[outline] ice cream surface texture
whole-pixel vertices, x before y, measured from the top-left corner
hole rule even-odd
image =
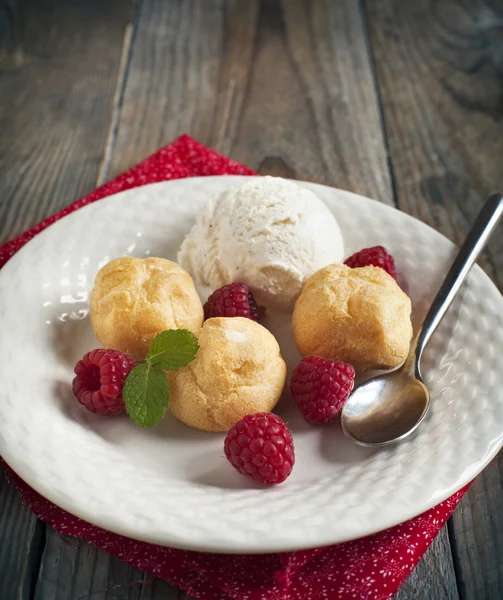
[[[272,334],[262,326],[247,318],[236,317],[232,318],[213,318],[206,320],[198,337],[199,348],[195,359],[185,367],[168,374],[171,388],[170,410],[175,417],[189,426],[206,431],[227,431],[247,414],[271,411],[281,396],[286,376],[286,365],[280,353],[279,345]]]
[[[391,276],[379,267],[371,266],[352,268],[342,264],[334,264],[321,269],[306,282],[293,312],[292,325],[297,346],[302,355],[316,355],[349,363],[359,372],[374,369],[391,369],[401,364],[408,355],[412,335],[411,314],[411,301]]]
[[[105,347],[118,349],[129,354],[137,361],[143,361],[154,336],[164,330],[185,328],[197,333],[202,325],[203,319],[203,308],[191,277],[177,264],[166,259],[150,257],[144,259],[126,256],[111,261],[98,271],[90,298],[90,314],[92,326],[96,337]]]
[[[287,310],[292,308],[305,280],[320,268],[343,259],[343,239],[335,218],[326,205],[312,192],[288,180],[268,176],[254,178],[243,185],[224,192],[218,197],[210,200],[199,215],[196,223],[183,242],[177,260],[193,277],[197,286],[214,290],[230,282],[241,281],[249,286],[260,305]]]

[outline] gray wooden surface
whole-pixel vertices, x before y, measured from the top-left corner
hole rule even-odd
[[[83,195],[184,132],[258,171],[316,181],[356,191],[394,205],[433,226],[459,243],[487,193],[503,187],[503,2],[496,0],[365,0],[43,0],[0,0],[0,243]],[[181,599],[186,595],[78,540],[61,537],[36,520],[20,502],[15,489],[0,474],[0,599],[74,600]],[[503,595],[503,459],[500,455],[478,478],[451,519],[397,595],[396,599],[500,599]],[[481,263],[499,286],[503,283],[503,236],[493,240]]]

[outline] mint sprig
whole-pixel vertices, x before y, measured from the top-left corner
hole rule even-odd
[[[144,427],[149,427],[160,421],[163,417],[169,405],[170,393],[170,389],[169,382],[164,372],[153,367],[150,363],[146,362],[133,368],[126,380],[123,392],[123,397],[125,401],[127,411],[132,421]]]
[[[195,357],[199,346],[196,337],[189,331],[185,329],[179,330],[166,330],[157,335],[151,342],[145,363],[140,364],[133,368],[126,379],[123,391],[123,398],[126,406],[126,410],[133,422],[144,427],[150,427],[162,420],[170,402],[170,388],[168,379],[164,371],[174,371],[190,363]]]
[[[147,359],[153,365],[163,370],[173,371],[186,365],[193,360],[198,348],[198,342],[196,337],[189,330],[183,329],[178,330],[166,330],[157,335],[151,342]]]

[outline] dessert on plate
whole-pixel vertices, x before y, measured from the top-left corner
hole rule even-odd
[[[316,355],[351,364],[358,373],[374,369],[391,369],[401,364],[407,356],[412,335],[411,312],[411,302],[392,276],[381,267],[369,266],[353,268],[343,264],[332,264],[319,270],[307,281],[295,305],[292,320],[292,325],[297,347],[302,355]]]
[[[279,346],[273,335],[261,325],[248,318],[236,317],[232,318],[211,318],[206,321],[198,337],[199,347],[195,359],[186,366],[173,373],[168,373],[171,389],[170,410],[175,417],[191,427],[207,431],[227,431],[246,415],[251,413],[272,411],[281,396],[286,379],[286,365],[281,355]]]
[[[170,329],[187,329],[196,333],[203,323],[203,308],[191,277],[185,270],[176,263],[163,258],[136,258],[129,255],[111,261],[98,271],[90,298],[90,317],[95,337],[107,348],[113,348],[129,354],[137,361],[144,360],[151,341],[157,333]]]
[[[118,257],[99,270],[90,298],[90,318],[96,337],[106,347],[89,352],[76,364],[73,391],[80,403],[99,415],[116,415],[126,411],[133,422],[146,427],[157,424],[169,409],[173,416],[190,427],[211,432],[227,432],[224,444],[225,456],[239,472],[265,484],[281,483],[289,476],[295,460],[293,440],[286,423],[272,413],[284,390],[287,368],[274,335],[259,323],[263,307],[292,311],[292,327],[298,349],[304,358],[295,368],[289,382],[290,395],[307,423],[321,425],[336,418],[354,388],[355,372],[397,367],[407,356],[412,333],[410,300],[397,283],[394,259],[383,246],[366,247],[343,261],[343,238],[333,214],[314,193],[282,178],[258,177],[209,201],[183,242],[178,255],[181,265],[163,258]],[[197,288],[207,297],[203,308]]]
[[[291,310],[305,280],[320,268],[328,264],[343,261],[343,244],[342,235],[334,216],[323,202],[312,192],[288,180],[272,177],[258,177],[253,180],[233,189],[223,192],[220,196],[209,201],[198,216],[196,223],[183,242],[177,260],[191,274],[198,288],[214,290],[232,282],[240,281],[248,285],[259,304],[268,308]]]

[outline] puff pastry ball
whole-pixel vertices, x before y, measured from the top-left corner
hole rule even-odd
[[[217,432],[227,431],[247,414],[272,411],[282,393],[286,376],[286,365],[281,355],[279,346],[273,335],[261,325],[247,318],[236,317],[232,318],[213,318],[206,320],[199,335],[199,349],[194,360],[188,365],[175,372],[168,373],[171,387],[170,410],[175,417],[187,425],[201,430]]]
[[[155,335],[165,330],[186,328],[197,334],[202,324],[204,316],[202,305],[190,275],[176,263],[162,258],[149,257],[144,259],[128,256],[113,260],[107,264],[98,272],[90,298],[90,314],[92,326],[96,337],[106,348],[114,348],[129,354],[137,361],[144,360],[151,341]]]
[[[359,372],[375,369],[391,369],[401,364],[408,355],[412,335],[411,314],[411,301],[391,276],[381,268],[372,266],[352,268],[342,264],[333,264],[319,270],[306,282],[294,308],[292,325],[297,347],[302,355],[317,355],[350,363]]]

